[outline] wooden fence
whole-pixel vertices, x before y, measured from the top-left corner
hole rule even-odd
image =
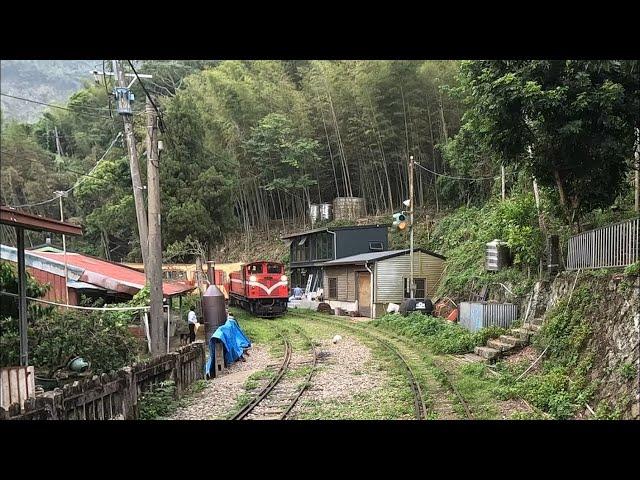
[[[118,370],[66,385],[61,389],[57,388],[53,391],[45,392],[30,398],[22,404],[14,403],[6,409],[0,407],[0,420],[26,420],[31,419],[54,420],[91,420],[136,419],[138,415],[138,399],[143,393],[152,389],[154,385],[166,380],[172,380],[175,384],[177,397],[181,397],[187,387],[197,380],[204,377],[205,347],[203,342],[198,341],[155,359]]]
[[[594,268],[623,267],[639,261],[640,257],[639,237],[640,233],[640,217],[588,231],[570,238],[568,244],[567,269],[572,270]]]

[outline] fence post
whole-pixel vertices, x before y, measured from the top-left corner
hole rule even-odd
[[[122,404],[122,410],[124,419],[127,420],[137,419],[138,415],[137,406],[137,387],[135,383],[132,368],[127,366],[119,370],[118,373],[122,383],[122,390],[121,394]]]
[[[52,391],[45,392],[42,396],[44,404],[45,411],[47,412],[47,418],[51,420],[58,420],[62,419],[62,389],[56,388]]]
[[[173,370],[171,376],[176,388],[175,392],[177,398],[181,398],[183,391],[183,386],[182,363],[182,351],[184,347],[181,347],[177,352],[173,352],[169,355],[172,355],[174,359],[173,364]]]
[[[591,266],[593,269],[596,265],[595,256],[596,249],[595,246],[596,244],[595,239],[595,235],[596,231],[592,230],[590,238],[591,256]]]

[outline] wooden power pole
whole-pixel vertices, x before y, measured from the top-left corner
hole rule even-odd
[[[116,99],[118,103],[118,113],[123,116],[124,124],[125,136],[129,152],[130,166],[139,237],[145,271],[147,271],[148,259],[148,227],[146,210],[142,191],[143,187],[141,181],[136,144],[133,130],[132,113],[129,94],[129,88],[126,83],[121,60],[113,60],[113,69],[117,79]]]
[[[158,116],[150,98],[147,98],[146,104],[147,124],[147,171],[148,193],[148,264],[144,267],[150,287],[150,313],[152,329],[151,343],[153,357],[164,353],[167,340],[166,331],[163,327],[164,320],[163,311],[162,270],[161,225],[161,214],[159,168],[159,156],[157,136],[157,128]]]
[[[413,226],[414,220],[414,159],[413,155],[410,155],[409,160],[409,188],[410,212],[409,210],[410,218],[410,269],[410,299],[415,299],[414,268],[414,230]]]

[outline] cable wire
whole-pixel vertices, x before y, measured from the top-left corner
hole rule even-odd
[[[414,164],[427,171],[435,175],[447,178],[458,180],[474,181],[487,180],[493,180],[500,179],[502,176],[484,177],[465,177],[453,176],[436,172],[427,168],[423,166],[419,163],[414,161]],[[516,171],[511,173],[505,175],[511,176],[516,174]]]
[[[120,131],[111,143],[108,148],[102,156],[87,174],[83,174],[89,176],[96,169],[100,162],[104,159],[118,139],[123,135]],[[55,197],[36,203],[13,206],[8,205],[9,208],[24,208],[42,205],[56,200],[60,197],[57,194]],[[64,192],[65,195],[72,191],[84,181],[86,177],[83,177],[77,181],[74,185],[65,191]]]
[[[47,106],[53,108],[57,108],[63,110],[69,111],[73,113],[89,116],[97,118],[103,118],[110,119],[110,117],[105,115],[101,115],[85,112],[74,110],[70,108],[60,106],[34,100],[16,96],[4,93],[0,93],[0,95],[11,98],[31,103]],[[107,111],[93,107],[77,107],[80,108],[89,108],[94,109],[100,111]]]

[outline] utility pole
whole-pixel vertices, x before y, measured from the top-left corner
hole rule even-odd
[[[64,266],[65,288],[65,292],[66,304],[69,305],[68,280],[68,266],[67,262],[66,241],[66,235],[62,233],[63,245]],[[53,193],[58,195],[59,200],[60,214],[60,221],[64,222],[63,206],[62,201],[62,197],[68,195],[68,193],[64,191],[57,191]],[[65,308],[69,308],[68,306]]]
[[[413,226],[414,218],[414,158],[412,154],[409,158],[409,178],[410,214],[410,265],[410,299],[415,299],[414,268],[414,230]]]
[[[118,113],[123,116],[125,136],[129,151],[130,167],[140,243],[145,271],[147,271],[148,259],[148,226],[146,210],[142,190],[145,188],[142,186],[139,168],[138,157],[133,129],[132,112],[130,101],[129,89],[131,84],[127,86],[121,60],[113,60],[113,70],[117,80],[116,99],[118,103]]]
[[[157,136],[157,128],[158,116],[150,98],[147,98],[146,104],[147,124],[147,171],[148,193],[148,262],[144,269],[147,274],[147,280],[150,286],[150,303],[152,356],[162,355],[169,336],[162,327],[163,323],[162,261],[161,232],[161,214],[159,168],[159,154]]]
[[[63,151],[61,145],[57,128],[57,126],[55,126],[54,129],[56,142],[56,146],[57,152],[59,156],[63,156]]]
[[[501,189],[502,201],[504,201],[506,196],[505,193],[505,167],[503,166],[501,166]]]

